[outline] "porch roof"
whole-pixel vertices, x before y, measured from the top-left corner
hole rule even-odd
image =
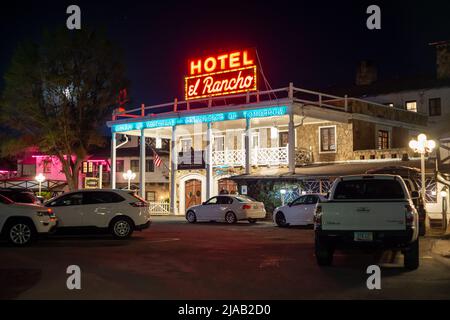
[[[407,161],[389,161],[381,162],[347,163],[312,165],[296,168],[296,173],[292,174],[288,172],[288,168],[261,168],[261,171],[248,175],[238,175],[230,177],[229,179],[237,181],[252,180],[271,180],[275,179],[286,180],[301,180],[313,178],[324,178],[337,177],[346,175],[363,174],[368,170],[392,166],[405,166],[420,169],[420,160],[411,160]],[[426,170],[427,174],[434,174],[434,163],[427,161],[426,166]]]

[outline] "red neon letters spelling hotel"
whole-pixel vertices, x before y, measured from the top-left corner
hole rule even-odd
[[[189,60],[189,75],[185,77],[185,99],[188,100],[239,93],[257,90],[257,81],[255,57],[255,50],[242,50],[199,59],[195,59]]]

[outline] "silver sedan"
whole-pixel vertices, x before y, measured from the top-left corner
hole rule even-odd
[[[255,201],[255,200],[249,197],[241,195],[220,195],[210,198],[208,201],[204,202],[200,205],[189,207],[186,212],[186,218],[188,222],[193,223],[200,221],[224,221],[230,224],[235,223],[240,220],[246,220],[253,224],[259,219],[264,219],[266,216],[266,211],[263,203]]]

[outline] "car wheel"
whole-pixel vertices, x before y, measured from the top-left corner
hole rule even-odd
[[[286,220],[285,216],[283,212],[277,212],[275,216],[275,220],[276,224],[280,227],[287,227],[288,225],[286,221]]]
[[[255,219],[250,219],[252,218],[248,219],[248,221],[250,224],[254,224],[258,221]]]
[[[237,220],[236,215],[232,212],[230,211],[226,213],[225,217],[225,221],[229,224],[233,224],[237,222]]]
[[[128,218],[124,217],[120,217],[112,221],[111,225],[110,230],[114,238],[119,239],[124,239],[129,238],[132,234],[134,230],[132,221]]]
[[[331,265],[333,260],[334,250],[332,246],[317,239],[315,241],[315,254],[317,262],[319,266],[329,266]]]
[[[195,212],[191,211],[188,211],[186,215],[186,220],[190,223],[195,223],[197,220]]]
[[[404,251],[404,266],[406,269],[413,270],[417,269],[419,266],[419,241],[417,240],[411,244],[409,248]]]
[[[15,246],[26,246],[31,244],[36,238],[36,232],[34,226],[31,222],[27,221],[21,221],[17,220],[19,221],[14,221],[8,224],[5,234],[6,234],[10,243]]]

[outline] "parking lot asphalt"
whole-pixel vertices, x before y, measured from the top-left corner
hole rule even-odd
[[[252,225],[244,221],[231,226],[221,223],[207,223],[187,224],[182,217],[155,217],[150,228],[142,232],[137,232],[128,240],[114,240],[106,235],[56,236],[41,240],[28,248],[13,248],[4,243],[0,243],[0,299],[7,299],[448,299],[450,295],[450,265],[431,252],[432,239],[421,238],[421,265],[418,270],[408,271],[403,269],[403,255],[390,252],[379,254],[350,253],[337,251],[333,267],[320,267],[316,264],[313,247],[313,230],[306,228],[276,228],[270,220]],[[366,267],[374,264],[381,265],[381,290],[368,290],[366,284],[367,277]],[[81,270],[81,290],[70,290],[66,288],[67,272],[68,265],[78,265]]]

